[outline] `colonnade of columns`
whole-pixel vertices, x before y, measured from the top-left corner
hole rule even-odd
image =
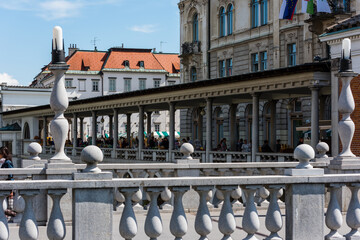
[[[252,93],[252,121],[251,136],[252,148],[251,146],[252,161],[256,161],[256,153],[258,153],[259,139],[259,105],[260,93]],[[310,88],[311,92],[311,144],[315,149],[315,147],[319,140],[319,92],[320,88],[315,86]],[[206,145],[205,150],[207,162],[210,162],[210,152],[213,148],[213,141],[212,137],[213,129],[213,108],[214,98],[206,98]],[[116,150],[118,143],[119,122],[118,118],[119,114],[119,110],[114,107],[113,112],[114,113],[109,115],[110,136],[113,140],[113,147],[112,156],[116,158]],[[230,149],[235,151],[237,141],[235,132],[237,129],[236,120],[237,104],[231,104],[229,114]],[[169,102],[169,152],[175,149],[175,120],[176,102]],[[270,120],[270,141],[272,149],[275,149],[276,139],[276,106],[277,100],[270,100],[270,107],[271,111]],[[139,142],[138,147],[139,156],[140,158],[144,145],[144,135],[145,125],[144,127],[145,106],[140,105],[138,108],[139,113],[138,138]],[[76,153],[78,130],[78,122],[79,120],[78,113],[73,113],[73,151]],[[91,144],[96,145],[97,122],[98,112],[96,111],[91,111],[92,121],[92,139]],[[127,113],[127,126],[126,124],[127,139],[130,140],[131,135],[131,113]],[[146,129],[148,133],[151,133],[151,111],[146,112],[147,118]],[[80,116],[80,139],[82,139],[84,134],[83,123],[84,118]],[[44,125],[44,135],[47,136],[47,117],[43,117]],[[287,113],[288,117],[288,122],[290,125],[290,115],[291,109],[289,108]],[[291,126],[288,129],[288,137],[290,140],[291,134]],[[46,143],[46,137],[43,145],[45,149]],[[202,132],[202,124],[201,127],[200,131]]]

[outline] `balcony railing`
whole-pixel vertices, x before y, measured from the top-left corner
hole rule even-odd
[[[72,234],[75,238],[80,235],[84,239],[112,239],[113,231],[118,231],[124,239],[133,239],[143,228],[146,235],[152,240],[162,236],[163,228],[169,226],[171,234],[177,239],[181,239],[188,233],[188,227],[194,228],[201,239],[205,239],[210,234],[215,231],[224,236],[224,239],[239,239],[233,234],[236,227],[236,221],[242,221],[242,231],[250,240],[261,227],[267,229],[269,239],[276,237],[280,234],[283,239],[323,239],[326,234],[330,235],[358,234],[357,230],[360,222],[359,201],[358,193],[360,186],[360,174],[309,176],[215,177],[198,177],[139,179],[113,179],[103,180],[95,179],[97,174],[93,174],[94,180],[44,180],[22,181],[0,181],[0,201],[4,200],[11,190],[15,190],[25,199],[25,206],[19,228],[20,239],[38,239],[38,230],[33,203],[35,197],[42,191],[53,199],[52,209],[47,226],[48,239],[63,239],[66,234],[66,227],[62,213],[62,206],[59,201],[66,192],[72,191],[72,213],[73,217]],[[218,222],[218,229],[213,229],[212,221],[207,202],[208,192],[214,188],[221,192],[223,196],[223,202]],[[183,197],[192,188],[199,196],[197,201],[198,207],[194,226],[188,226],[182,201]],[[163,224],[158,203],[158,197],[167,187],[174,195],[174,201],[170,223]],[[141,189],[150,196],[150,201],[146,216],[145,222],[137,223],[136,218],[141,216],[134,213],[133,196]],[[338,230],[344,223],[337,195],[344,185],[351,191],[352,195],[346,215],[346,224],[350,230],[340,234]],[[112,205],[114,187],[124,195],[124,206],[120,222],[114,223],[120,227],[113,230],[113,216]],[[261,225],[254,197],[257,190],[265,187],[269,201],[265,218],[265,224]],[[1,236],[9,237],[9,231],[4,213],[0,210],[0,218]],[[245,204],[234,214],[232,199],[238,199],[241,195],[245,196]],[[280,208],[278,199],[283,188],[285,191],[285,210]],[[330,192],[330,201],[326,211],[325,207],[325,188]],[[281,231],[284,224],[286,235]],[[285,221],[281,216],[286,213]],[[98,194],[103,193],[99,199]]]
[[[184,56],[188,55],[201,53],[201,42],[199,41],[195,42],[186,42],[182,44],[181,49],[181,55]]]

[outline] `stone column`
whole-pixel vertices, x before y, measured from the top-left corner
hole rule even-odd
[[[152,120],[151,118],[152,112],[147,112],[147,132],[146,130],[147,134],[147,138],[148,142],[148,144],[151,136],[151,120]]]
[[[311,89],[311,146],[314,148],[312,149],[316,149],[316,146],[319,141],[319,87],[314,86],[314,87],[309,88]]]
[[[269,140],[271,148],[275,153],[276,149],[276,106],[277,100],[272,100],[270,103],[271,112],[270,123],[270,138]]]
[[[170,102],[169,105],[169,115],[170,113],[169,120],[169,154],[171,157],[171,152],[174,148],[175,136],[175,104],[174,102]]]
[[[113,197],[114,188],[99,188],[95,189],[77,188],[72,188],[72,208],[73,214],[72,225],[73,239],[86,239],[90,240],[107,239],[112,239],[113,215],[113,203],[114,195]],[[80,173],[74,173],[73,176],[74,180],[100,180],[98,181],[106,180],[108,181],[112,179],[112,173],[106,172],[102,172],[96,165],[103,160],[103,155],[101,150],[95,146],[87,146],[83,151],[81,155],[83,161],[87,163],[87,167]],[[94,223],[94,219],[103,219]]]
[[[117,154],[116,156],[116,152],[118,139],[118,109],[113,109],[114,113],[114,126],[112,136],[113,134],[113,145],[112,158],[116,158]]]
[[[131,146],[132,142],[131,144],[131,113],[128,113],[126,114],[127,118],[127,124],[126,128],[127,138],[129,146]]]
[[[73,113],[73,144],[72,155],[75,156],[76,156],[77,139],[78,126],[77,123],[78,115],[77,113]]]
[[[236,149],[236,144],[238,139],[236,139],[236,132],[235,134],[236,128],[236,118],[237,104],[231,104],[230,107],[229,118],[230,134],[230,149],[231,151],[235,151]]]
[[[83,142],[84,138],[84,128],[83,124],[85,124],[83,122],[84,118],[82,117],[80,117],[80,138]]]
[[[138,137],[139,142],[138,149],[139,159],[141,159],[143,146],[144,142],[144,106],[139,106],[139,120]]]
[[[206,101],[206,157],[205,162],[210,162],[210,152],[212,149],[212,117],[213,99],[211,98],[207,98]]]
[[[253,93],[252,96],[253,97],[252,102],[253,111],[252,112],[252,141],[251,147],[252,155],[252,162],[255,162],[256,160],[256,153],[258,152],[258,148],[259,144],[258,141],[259,117],[259,94],[257,93]]]
[[[338,78],[335,76],[335,72],[338,72],[339,66],[339,60],[334,58],[331,62],[331,72],[332,70],[331,79],[331,129],[332,131],[331,136],[332,134],[331,141],[331,155],[336,157],[339,153],[339,138],[338,129],[339,111],[338,107],[339,89],[339,83]]]
[[[109,137],[112,138],[113,138],[114,134],[113,133],[113,116],[111,115],[107,116],[109,117]]]
[[[46,148],[47,138],[48,132],[47,117],[43,117],[43,123],[44,121],[43,125],[44,129],[43,134],[44,134],[43,141],[43,153],[46,153],[46,149],[44,148]]]
[[[293,107],[291,103],[288,103],[287,108],[287,120],[288,128],[287,126],[288,133],[288,137],[287,135],[288,141],[288,145],[291,146],[292,144],[292,130],[291,115],[290,115],[292,111]],[[294,145],[296,144],[295,142]]]
[[[92,145],[96,145],[97,131],[96,132],[97,126],[96,128],[97,124],[97,118],[96,111],[91,111],[92,115]]]

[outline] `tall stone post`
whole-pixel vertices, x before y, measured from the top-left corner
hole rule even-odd
[[[49,70],[51,70],[55,77],[54,84],[50,99],[50,103],[51,109],[55,112],[55,116],[51,122],[50,127],[54,142],[55,146],[55,155],[49,159],[51,161],[56,160],[63,161],[70,161],[70,158],[66,156],[64,151],[65,143],[67,136],[69,128],[68,120],[64,117],[64,113],[68,107],[69,104],[65,87],[65,73],[69,67],[65,62],[61,63],[50,64]]]
[[[252,95],[253,99],[252,104],[253,109],[252,114],[252,137],[251,141],[252,141],[251,147],[252,157],[251,155],[252,161],[252,162],[256,162],[256,154],[258,151],[259,142],[258,138],[259,120],[259,94],[257,93],[253,93]]]
[[[311,90],[311,145],[315,150],[317,145],[319,141],[319,87],[315,86],[314,86],[310,88]]]
[[[75,113],[73,115],[73,143],[72,155],[75,156],[76,156],[77,139],[78,127],[77,120],[78,122],[78,115],[79,114]]]
[[[43,128],[44,129],[43,132],[44,135],[43,140],[43,150],[42,148],[44,155],[46,152],[46,148],[47,140],[48,132],[47,117],[43,117],[43,123],[44,121]]]
[[[337,156],[339,152],[339,139],[338,130],[339,110],[338,106],[339,90],[339,83],[338,79],[334,73],[336,71],[337,73],[339,66],[339,60],[334,58],[331,62],[331,72],[332,70],[331,79],[331,127],[332,131],[331,146],[331,152],[332,156]]]
[[[128,113],[126,114],[127,118],[127,125],[126,127],[127,139],[130,147],[132,143],[131,142],[131,113]]]
[[[169,154],[171,158],[171,151],[174,150],[175,134],[175,104],[174,102],[170,102],[169,105],[169,115],[170,113],[169,122]]]
[[[113,134],[113,145],[112,158],[116,158],[117,156],[116,152],[118,140],[118,109],[113,109],[114,113],[114,126],[112,136]]]
[[[144,106],[139,106],[139,120],[138,137],[139,142],[138,147],[138,159],[141,159],[142,157],[142,152],[144,144]]]
[[[358,75],[352,71],[348,71],[346,72],[340,72],[336,75],[342,82],[342,87],[338,102],[339,112],[342,118],[339,122],[338,126],[339,134],[342,145],[342,152],[336,157],[330,161],[330,168],[337,169],[346,169],[351,168],[351,165],[360,165],[360,158],[354,155],[351,150],[351,145],[353,137],[355,130],[355,125],[350,116],[355,108],[355,104],[353,96],[350,85],[352,79]]]
[[[213,99],[211,98],[207,98],[206,101],[206,157],[205,162],[211,162],[210,159],[210,152],[212,149],[212,109]]]
[[[235,151],[236,149],[236,144],[238,139],[236,139],[237,134],[235,133],[237,129],[236,128],[236,116],[237,104],[231,104],[230,107],[229,117],[230,135],[230,149],[231,151]]]
[[[92,145],[96,145],[97,131],[97,116],[96,111],[91,111],[92,115]]]

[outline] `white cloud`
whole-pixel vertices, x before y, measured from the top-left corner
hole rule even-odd
[[[138,25],[131,27],[131,30],[137,32],[147,33],[151,33],[156,31],[155,26],[156,25],[148,24],[147,25],[143,25],[139,26]]]
[[[0,84],[6,82],[8,86],[9,85],[13,85],[12,86],[16,85],[20,85],[19,84],[18,80],[17,80],[11,76],[6,73],[0,73]]]
[[[67,18],[76,16],[79,12],[79,9],[83,7],[83,4],[80,2],[73,2],[62,0],[54,0],[45,2],[39,4],[40,10],[39,14],[38,15],[47,20],[51,20]]]
[[[29,11],[34,12],[38,16],[46,20],[52,20],[68,18],[75,17],[81,12],[81,9],[87,6],[101,5],[110,4],[115,4],[120,2],[123,0],[49,0],[45,1],[41,0],[0,0],[0,8],[11,10],[20,11]]]

